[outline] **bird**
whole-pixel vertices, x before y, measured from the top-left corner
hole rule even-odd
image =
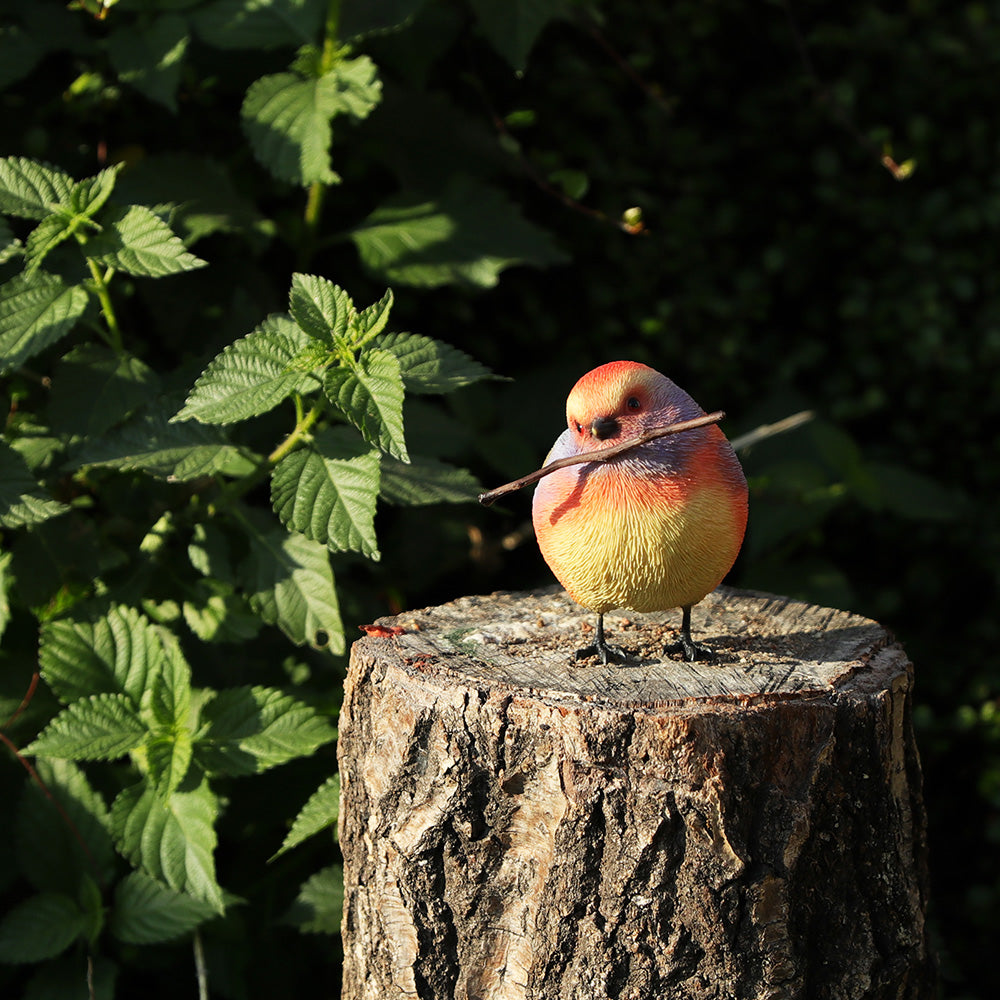
[[[628,661],[627,652],[605,641],[604,614],[616,607],[642,613],[682,608],[681,639],[665,651],[682,654],[687,661],[713,658],[710,649],[692,642],[691,608],[717,587],[735,562],[744,538],[748,513],[748,490],[743,470],[728,440],[716,423],[642,443],[607,461],[568,465],[541,477],[532,498],[532,521],[540,551],[553,573],[574,601],[597,614],[595,642],[576,653],[580,659],[597,654],[603,664]],[[571,389],[566,406],[567,428],[558,436],[544,463],[596,451],[664,425],[697,417],[705,413],[689,394],[655,369],[634,361],[612,361],[584,374]]]

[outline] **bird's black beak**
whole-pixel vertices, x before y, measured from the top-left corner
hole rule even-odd
[[[605,416],[599,416],[593,420],[590,426],[591,435],[599,440],[606,440],[616,435],[620,432],[621,428],[618,420],[613,417]]]

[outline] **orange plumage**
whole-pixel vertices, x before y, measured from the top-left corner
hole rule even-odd
[[[622,656],[603,642],[603,613],[617,607],[643,612],[683,607],[682,647],[689,659],[702,652],[689,641],[690,607],[716,587],[730,569],[742,544],[747,518],[747,489],[742,470],[729,442],[716,425],[711,425],[645,443],[607,462],[572,465],[545,476],[535,490],[532,515],[539,546],[552,571],[575,601],[599,613],[597,651],[604,660]],[[661,426],[704,414],[691,397],[663,375],[642,364],[618,360],[595,369],[577,381],[567,400],[567,427],[546,457],[546,464],[563,456],[584,454]]]

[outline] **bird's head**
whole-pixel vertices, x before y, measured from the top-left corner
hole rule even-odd
[[[685,396],[672,381],[648,366],[630,361],[616,361],[601,366],[584,375],[575,385],[567,399],[567,423],[569,431],[579,450],[594,450],[637,435],[648,429],[687,417],[679,415],[681,398]]]

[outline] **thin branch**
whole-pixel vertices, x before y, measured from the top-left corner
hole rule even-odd
[[[483,506],[490,506],[500,497],[518,490],[537,481],[559,469],[574,465],[595,462],[606,462],[632,449],[655,439],[720,422],[725,416],[724,411],[716,411],[696,418],[652,429],[637,436],[607,447],[579,455],[568,456],[554,461],[530,474],[479,495],[478,500]]]
[[[814,418],[814,412],[806,410],[791,415],[775,422],[761,425],[745,434],[731,440],[731,444],[735,451],[740,451],[750,447],[765,439],[794,429],[808,422]]]
[[[873,140],[862,132],[855,121],[831,91],[822,81],[816,69],[804,37],[792,12],[789,0],[782,0],[781,4],[803,70],[815,89],[818,100],[829,108],[831,115],[847,130],[860,146],[867,151],[898,180],[906,180],[912,173],[915,166],[912,160],[899,164]]]

